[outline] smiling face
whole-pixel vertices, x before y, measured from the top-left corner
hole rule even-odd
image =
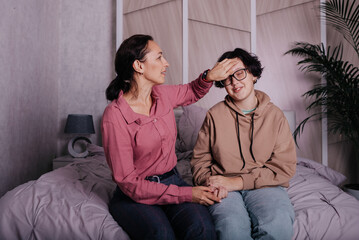
[[[166,70],[169,65],[167,61],[163,56],[163,54],[161,48],[153,41],[149,41],[148,44],[147,48],[148,52],[145,57],[145,61],[143,63],[142,61],[143,67],[143,75],[147,80],[151,82],[155,85],[161,84],[165,82],[165,78]]]
[[[258,77],[254,77],[247,69],[247,75],[243,80],[239,81],[233,78],[231,84],[227,86],[225,86],[225,88],[228,94],[233,100],[237,105],[239,107],[243,110],[249,110],[255,108],[257,103],[256,100],[254,89],[254,83]],[[246,68],[246,67],[241,60],[240,60],[238,64],[238,68]]]

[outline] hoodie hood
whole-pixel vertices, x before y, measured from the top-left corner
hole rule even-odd
[[[257,97],[258,101],[258,105],[253,113],[254,113],[254,119],[258,118],[259,117],[265,112],[266,108],[271,107],[269,106],[273,104],[269,101],[271,100],[269,96],[265,93],[259,90],[254,90],[255,92],[255,96]],[[236,113],[237,113],[240,115],[245,117],[246,116],[242,111],[242,110],[238,108],[238,107],[234,102],[232,98],[228,95],[225,98],[225,104]]]

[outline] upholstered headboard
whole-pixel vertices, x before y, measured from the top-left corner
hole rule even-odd
[[[294,111],[286,110],[282,110],[287,119],[292,133],[293,133],[296,127],[296,118],[295,113]]]
[[[292,133],[293,133],[296,127],[296,119],[295,112],[290,110],[282,110],[287,119]],[[178,125],[179,120],[182,114],[183,114],[183,110],[180,106],[180,108],[176,108],[174,111],[177,125]],[[192,105],[195,111],[197,110],[197,111],[201,112],[201,116],[203,113],[203,108],[199,107],[195,105]]]

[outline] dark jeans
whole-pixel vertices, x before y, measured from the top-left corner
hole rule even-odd
[[[212,220],[207,208],[202,205],[194,203],[188,203],[164,205],[148,205],[135,202],[127,196],[117,187],[113,197],[109,205],[110,212],[119,225],[127,232],[131,239],[177,239],[204,239],[216,239],[214,227]],[[177,173],[160,182],[167,185],[172,184],[179,186],[189,186],[178,175]]]

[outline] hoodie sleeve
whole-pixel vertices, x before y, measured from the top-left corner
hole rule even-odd
[[[207,178],[211,176],[211,172],[210,168],[212,164],[211,144],[210,131],[211,126],[210,117],[207,111],[206,117],[200,130],[198,136],[196,144],[193,151],[193,156],[191,162],[191,168],[193,176],[193,180],[195,185],[205,185]]]
[[[243,180],[244,190],[256,189],[264,187],[279,186],[289,187],[289,180],[294,176],[296,168],[296,153],[294,140],[291,134],[290,128],[288,123],[284,116],[283,117],[280,124],[279,133],[270,159],[267,160],[262,167],[253,169],[250,173],[240,174]]]

